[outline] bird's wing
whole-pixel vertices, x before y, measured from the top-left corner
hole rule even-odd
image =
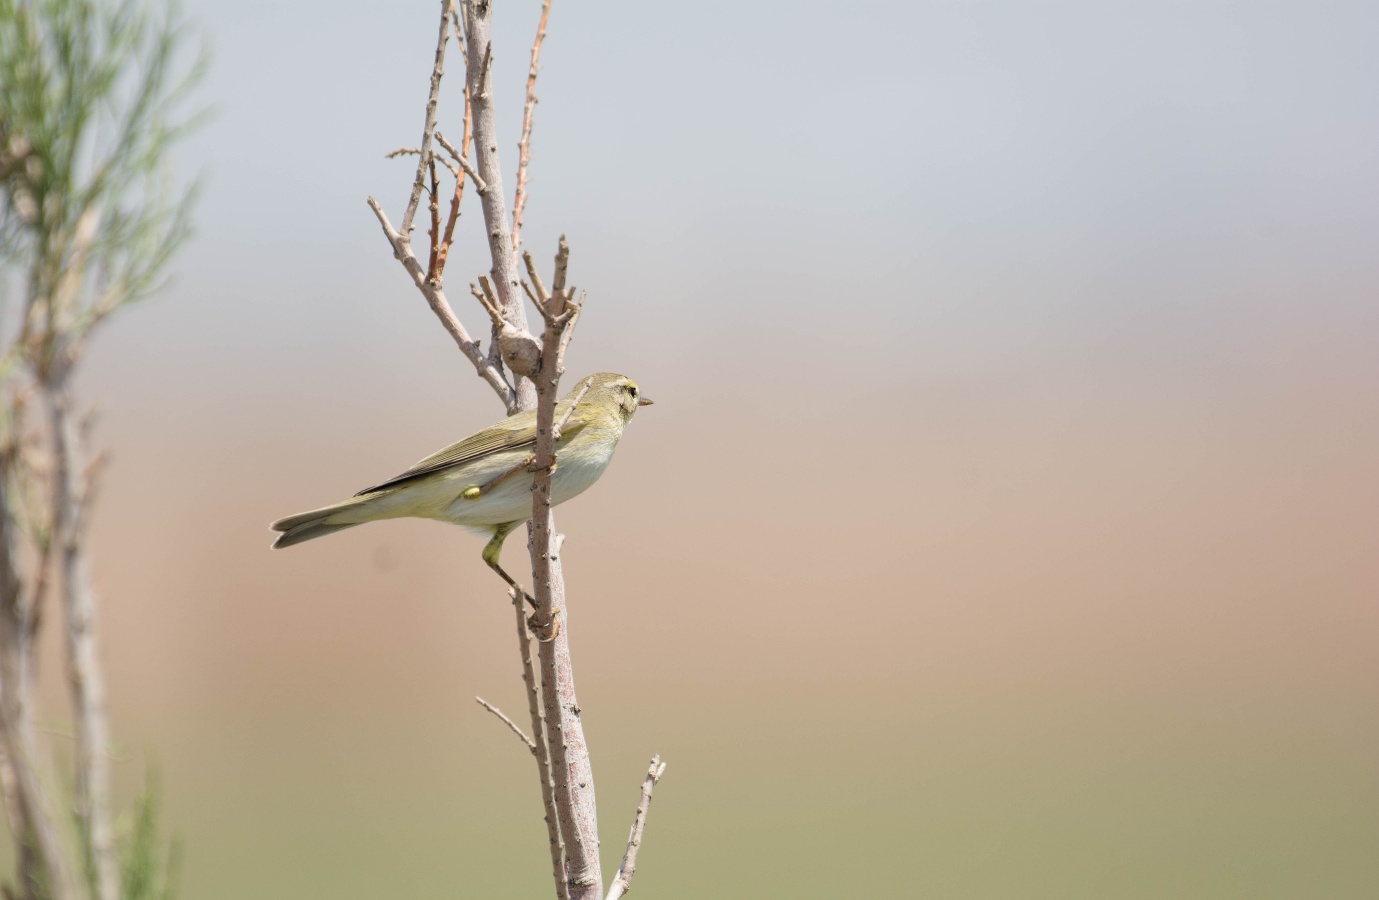
[[[406,471],[382,483],[358,492],[357,497],[395,487],[443,470],[461,466],[489,455],[509,451],[534,448],[536,440],[536,414],[534,409],[515,414],[500,422],[443,449],[423,459]],[[590,410],[581,407],[575,409],[561,430],[561,443],[576,435],[590,421]],[[568,408],[570,398],[566,398],[555,409],[555,421],[559,423]]]

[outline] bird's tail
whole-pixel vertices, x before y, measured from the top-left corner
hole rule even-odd
[[[375,516],[370,515],[367,506],[377,495],[354,498],[323,508],[290,516],[274,522],[269,528],[280,533],[272,546],[274,549],[286,547],[352,527],[372,520]]]

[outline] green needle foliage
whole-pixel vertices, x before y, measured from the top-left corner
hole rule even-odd
[[[120,848],[122,871],[122,900],[173,900],[180,859],[179,845],[175,840],[168,844],[166,854],[159,816],[161,801],[160,786],[155,772],[151,770],[146,775],[146,785],[137,798],[126,822],[122,822]]]
[[[16,288],[21,302],[0,312],[0,570],[1,672],[29,673],[44,600],[53,590],[47,572],[61,564],[69,620],[96,604],[90,588],[70,587],[85,555],[82,521],[89,492],[79,421],[69,394],[71,374],[92,331],[116,311],[157,291],[166,280],[170,262],[188,237],[196,187],[176,181],[168,152],[204,115],[189,106],[189,93],[203,77],[208,60],[204,47],[188,47],[192,34],[171,0],[0,0],[0,294]],[[53,784],[32,745],[33,696],[27,678],[11,677],[0,683],[0,728],[7,769],[5,805],[19,858],[18,893],[6,888],[2,894],[32,900],[168,900],[176,855],[158,829],[158,793],[153,781],[115,828],[110,821],[105,708],[73,701],[82,711],[73,783]],[[86,690],[104,677],[85,662],[73,679],[77,698],[100,695]],[[69,786],[75,833],[44,796],[63,796]],[[69,640],[94,640],[94,623],[80,633],[69,626]],[[34,422],[27,407],[34,398],[46,414]]]
[[[88,332],[118,308],[153,294],[165,281],[169,261],[190,234],[190,213],[197,190],[176,184],[168,160],[169,147],[202,119],[202,112],[186,109],[189,91],[204,77],[208,54],[184,52],[190,33],[171,3],[88,0],[0,0],[0,172],[4,203],[0,211],[0,258],[22,269],[27,281],[19,351],[43,374],[53,365],[68,365]]]

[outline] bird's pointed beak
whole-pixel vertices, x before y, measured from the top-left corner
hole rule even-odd
[[[647,406],[654,405],[654,402],[648,398],[643,396],[638,398],[638,406]]]

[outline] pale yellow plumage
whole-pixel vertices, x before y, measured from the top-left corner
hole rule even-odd
[[[483,555],[486,561],[497,569],[497,553],[508,531],[531,516],[531,464],[536,435],[535,411],[515,414],[422,460],[408,470],[341,503],[280,519],[270,527],[280,533],[273,547],[285,547],[371,521],[404,517],[421,517],[454,523],[493,536]],[[552,478],[552,502],[558,504],[586,490],[600,477],[611,460],[623,429],[640,405],[650,405],[631,379],[611,373],[601,373],[583,379],[556,407],[555,422],[565,421],[556,449],[557,465]]]

